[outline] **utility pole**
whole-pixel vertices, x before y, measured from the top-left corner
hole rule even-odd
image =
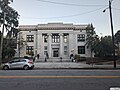
[[[113,24],[112,15],[111,4],[113,0],[109,0],[109,7],[103,10],[104,13],[106,10],[107,9],[109,9],[110,14],[110,18],[111,28],[112,37],[112,41],[113,53],[113,58],[114,64],[114,68],[116,68],[116,64],[115,53],[115,44],[114,40],[115,42],[114,37]]]
[[[111,1],[109,0],[109,8],[110,16],[111,28],[112,38],[113,50],[113,58],[114,64],[114,68],[116,68],[116,64],[115,55],[115,48],[114,35],[113,26],[112,15],[111,4],[112,0]]]

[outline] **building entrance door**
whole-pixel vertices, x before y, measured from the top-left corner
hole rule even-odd
[[[59,49],[53,49],[53,57],[59,57]]]

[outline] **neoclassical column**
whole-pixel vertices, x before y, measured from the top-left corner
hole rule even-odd
[[[63,57],[63,34],[62,33],[58,35],[60,35],[60,57]]]
[[[69,47],[69,57],[71,53],[72,55],[75,51],[75,45],[74,45],[76,40],[75,39],[74,34],[73,33],[69,33],[69,37],[68,35],[69,39],[68,41]],[[74,52],[71,52],[72,51]]]
[[[48,35],[48,54],[50,59],[51,55],[52,49],[51,46],[51,38],[52,34],[50,32]]]
[[[35,32],[36,30],[35,35],[35,46],[34,44],[35,48],[35,56],[37,56],[37,51],[38,53],[37,48],[38,50],[38,44],[37,46],[38,42],[38,32],[36,28]]]
[[[38,52],[36,53],[40,54],[40,57],[43,57],[44,53],[43,55],[44,49],[43,51],[44,47],[43,49],[44,46],[42,33],[38,31],[38,36],[37,43],[38,41],[37,46],[37,50]]]

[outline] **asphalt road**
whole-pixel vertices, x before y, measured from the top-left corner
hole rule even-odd
[[[51,70],[52,69],[47,70],[43,69],[45,70],[11,70],[3,71],[5,70],[0,70],[0,90],[110,90],[111,87],[116,87],[120,88],[120,70],[74,70],[66,69],[68,70],[63,69],[59,70],[61,69]]]

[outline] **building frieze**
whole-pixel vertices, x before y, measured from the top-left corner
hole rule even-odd
[[[33,30],[31,31],[42,30],[89,30],[90,28],[90,30],[95,28],[93,26],[92,28],[90,24],[78,25],[68,24],[58,23],[54,24],[56,23],[47,23],[49,24],[45,24],[31,25],[20,25],[19,28],[20,31],[26,31]]]

